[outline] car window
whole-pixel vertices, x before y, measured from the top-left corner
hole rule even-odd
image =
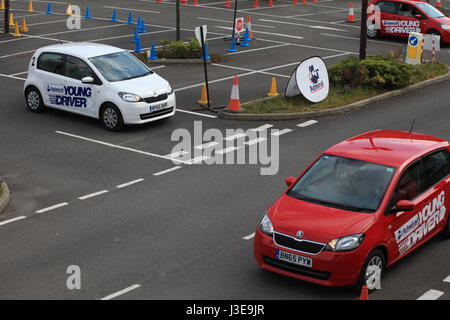
[[[420,162],[418,160],[417,162],[408,167],[401,177],[399,181],[398,185],[396,189],[396,196],[395,203],[401,200],[411,200],[417,196],[420,192],[421,188],[420,166]]]
[[[449,174],[450,166],[450,158],[449,154],[447,150],[442,150],[424,157],[423,160],[424,178],[424,182],[423,191],[429,188],[438,182]]]
[[[393,2],[387,1],[383,1],[385,2],[381,2],[377,3],[378,8],[379,7],[381,12],[393,14],[397,14],[398,12],[398,4]]]
[[[39,57],[37,63],[37,68],[41,70],[57,74],[63,75],[64,71],[64,56],[60,54],[54,53],[42,53]]]
[[[399,3],[398,10],[398,15],[406,17],[414,17],[414,13],[415,9],[414,7],[408,4],[404,3]]]
[[[428,3],[421,2],[416,4],[417,8],[418,8],[423,11],[423,13],[430,18],[441,18],[447,16],[433,6]]]
[[[80,80],[85,77],[90,76],[94,76],[94,74],[91,68],[82,60],[78,58],[71,56],[66,56],[65,69],[65,76],[79,80]]]

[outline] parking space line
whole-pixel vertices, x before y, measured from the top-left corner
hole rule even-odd
[[[247,53],[264,50],[276,48],[284,46],[289,46],[290,44],[288,43],[284,43],[286,44],[280,44],[266,47],[251,49],[243,51],[239,51],[230,53],[223,54],[226,56],[227,55],[235,55]]]
[[[170,168],[166,170],[161,171],[156,173],[153,173],[153,176],[158,176],[174,171],[182,168],[182,166],[176,166],[171,168]]]
[[[294,131],[291,129],[281,129],[283,130],[278,130],[274,132],[273,132],[270,134],[274,136],[278,136]]]
[[[226,137],[222,140],[229,141],[235,140],[246,136],[248,136],[244,133],[236,133],[236,134],[229,136]]]
[[[267,140],[267,138],[262,137],[258,137],[258,138],[250,140],[244,143],[246,145],[250,145],[248,146],[252,145],[257,144],[259,143]]]
[[[187,154],[190,152],[184,151],[178,151],[167,155],[167,157],[173,158],[177,158]]]
[[[115,187],[118,189],[124,188],[141,182],[145,180],[142,178],[140,178],[129,182],[118,185]]]
[[[80,200],[84,200],[98,196],[109,192],[108,190],[102,190],[97,192],[96,192],[79,197],[77,198]]]
[[[317,123],[319,121],[315,120],[309,120],[304,122],[303,122],[297,125],[299,127],[304,128],[312,125]]]
[[[203,156],[200,156],[193,158],[188,161],[190,165],[191,164],[196,164],[201,163],[211,158],[212,157],[201,155]],[[174,160],[175,164],[178,160]]]
[[[205,114],[200,113],[187,110],[177,108],[176,111],[179,112],[190,114],[198,116],[206,117],[207,118],[211,118],[215,119],[219,117],[216,116]],[[178,90],[174,89],[175,92],[183,90],[184,89]]]
[[[208,142],[201,145],[195,146],[194,149],[202,150],[205,149],[218,145],[220,143],[213,141],[209,142]]]
[[[325,33],[321,33],[320,35],[331,37],[342,38],[344,39],[355,40],[359,41],[361,39],[354,37],[352,37],[337,35]],[[381,43],[392,45],[397,45],[404,46],[404,43],[386,42],[388,41],[374,40],[368,39],[368,42]]]
[[[235,146],[230,146],[232,147],[228,147],[221,150],[216,151],[216,154],[224,154],[236,151],[237,150],[239,150],[239,148]]]
[[[228,20],[224,20],[211,18],[201,17],[197,17],[197,19],[202,20],[213,21],[229,23],[231,24],[232,23]],[[255,24],[252,23],[252,27],[259,27],[270,28],[275,29],[277,27],[273,26],[269,26],[265,25]]]
[[[266,34],[275,36],[280,37],[285,37],[289,38],[300,39],[300,40],[304,39],[304,37],[291,35],[286,34],[276,33],[261,31],[253,31],[257,34]],[[232,30],[232,27],[214,26],[214,27],[228,30]]]
[[[251,234],[246,236],[241,239],[245,240],[250,240],[254,238],[255,237],[255,233],[253,233]]]
[[[450,283],[450,275],[446,277],[443,281],[443,282],[447,282]]]
[[[99,300],[111,300],[115,298],[125,294],[138,288],[142,286],[139,284],[135,284],[131,286],[119,291],[102,298]]]
[[[266,72],[261,72],[259,71],[246,68],[232,66],[224,65],[225,64],[212,63],[211,65],[227,68],[243,71],[247,71],[264,74],[281,77],[288,78],[290,78],[290,76],[280,74],[276,73]]]
[[[8,220],[2,221],[0,222],[0,226],[1,226],[14,222],[27,218],[26,216],[18,216],[20,217],[16,217]]]
[[[436,300],[444,294],[444,292],[436,290],[431,289],[425,293],[416,300]]]
[[[256,128],[251,129],[252,131],[259,132],[267,129],[273,127],[273,125],[271,124],[265,124],[261,126]]]
[[[10,75],[0,74],[0,76],[9,78],[23,81],[27,80],[25,78],[17,77],[13,75]]]
[[[64,203],[61,203],[45,208],[35,211],[35,213],[39,214],[50,211],[63,207],[69,204],[66,202],[62,202]]]
[[[260,21],[276,23],[289,25],[300,26],[308,27],[314,29],[323,29],[337,31],[344,32],[348,32],[348,30],[346,30],[334,28],[322,26],[314,26],[303,24],[298,23],[281,21],[266,19],[257,19]]]
[[[130,11],[137,12],[141,12],[150,13],[161,14],[161,12],[157,11],[146,10],[131,8],[116,7],[110,6],[103,6],[103,8],[115,9],[120,10]]]

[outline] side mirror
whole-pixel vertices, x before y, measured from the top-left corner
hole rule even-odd
[[[285,180],[286,185],[289,187],[296,181],[296,178],[294,177],[287,177]]]
[[[410,211],[414,209],[414,203],[408,200],[399,200],[396,205],[392,208],[391,212],[392,212]]]
[[[82,78],[81,81],[83,84],[90,84],[94,83],[94,78],[89,76]]]
[[[423,17],[421,14],[417,14],[416,13],[415,18],[420,19],[424,18]]]

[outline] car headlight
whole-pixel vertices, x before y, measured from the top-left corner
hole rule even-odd
[[[351,235],[331,240],[327,245],[325,249],[325,250],[330,251],[342,252],[354,250],[360,246],[365,236],[364,234],[353,234],[355,235]]]
[[[441,28],[445,30],[450,30],[450,26],[448,25],[443,24],[442,23]]]
[[[267,215],[266,213],[261,221],[260,226],[260,230],[267,235],[268,235],[272,236],[273,232],[273,226],[270,220]]]
[[[168,95],[172,95],[174,92],[173,88],[169,85],[168,91]]]
[[[138,95],[132,93],[120,92],[118,94],[124,101],[129,102],[142,102],[143,100],[143,98]]]

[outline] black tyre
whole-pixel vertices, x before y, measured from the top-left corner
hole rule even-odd
[[[367,37],[373,39],[379,37],[380,33],[378,29],[376,28],[376,24],[369,24],[367,27]]]
[[[107,104],[102,107],[100,114],[100,119],[104,127],[109,130],[114,131],[119,131],[123,129],[124,125],[123,118],[120,111],[118,107],[113,104]]]
[[[445,239],[450,239],[450,212],[448,218],[447,216],[447,221],[445,226],[441,233],[442,237]]]
[[[358,281],[355,286],[355,291],[359,294],[363,286],[367,285],[369,293],[370,293],[376,290],[378,285],[377,280],[381,281],[381,277],[385,269],[386,263],[386,258],[383,252],[379,249],[376,249],[371,252],[366,260],[360,273],[360,277]]]
[[[30,111],[37,113],[40,113],[44,111],[45,107],[43,103],[43,101],[42,96],[37,88],[33,86],[26,88],[25,96],[27,105]]]

